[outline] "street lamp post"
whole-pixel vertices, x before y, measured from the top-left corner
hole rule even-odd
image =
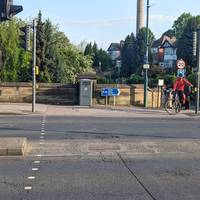
[[[36,96],[36,72],[35,74],[36,66],[36,20],[33,20],[33,56],[32,54],[33,59],[32,74],[33,72],[32,88],[32,110],[33,114],[35,112]]]
[[[197,55],[197,67],[198,65],[197,70],[197,91],[196,106],[196,114],[200,113],[199,112],[199,106],[200,90],[200,26],[197,30],[197,48],[198,46]]]
[[[149,61],[149,44],[148,40],[149,34],[149,9],[150,7],[149,0],[147,0],[147,11],[146,26],[146,52],[144,61],[144,65],[143,67],[145,71],[144,89],[144,107],[147,108],[148,104],[148,77]]]

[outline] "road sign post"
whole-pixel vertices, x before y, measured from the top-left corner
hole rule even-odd
[[[116,96],[119,96],[121,92],[119,88],[102,88],[101,91],[101,96],[104,97],[105,97],[106,101],[106,107],[108,103],[108,97],[110,97],[110,96],[114,98],[114,107],[116,104]]]
[[[121,92],[120,89],[116,88],[112,88],[111,91],[111,96],[113,96],[113,103],[115,107],[116,105],[116,96],[119,96]]]
[[[105,103],[107,107],[108,104],[108,97],[110,93],[110,89],[108,88],[102,88],[101,91],[101,96],[104,97],[105,97]]]

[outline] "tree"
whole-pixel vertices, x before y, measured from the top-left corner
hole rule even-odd
[[[44,31],[43,29],[44,37],[44,60],[43,67],[44,71],[43,73],[44,79],[48,82],[56,82],[56,72],[57,74],[56,68],[55,55],[54,50],[55,52],[55,47],[54,43],[60,41],[55,41],[54,35],[57,30],[56,29],[52,24],[50,20],[48,19],[47,19],[44,24]]]
[[[19,28],[22,24],[23,22],[19,20],[11,20],[13,21],[8,21],[0,24],[0,48],[2,56],[2,61],[0,75],[0,81],[4,81],[8,82],[12,81],[17,82],[22,80],[23,81],[29,81],[30,79],[29,68],[30,70],[30,54],[23,50],[20,46],[20,40],[19,35],[20,33]]]
[[[130,34],[132,35],[128,35],[125,40],[124,43],[124,45],[121,53],[122,63],[121,73],[122,77],[128,77],[132,74],[136,72],[137,66],[135,64],[135,60],[137,55],[136,54],[136,41],[135,37],[133,33]]]
[[[104,72],[107,71],[111,70],[113,65],[112,66],[112,61],[110,56],[105,50],[101,49],[99,50],[98,51],[98,58],[101,69],[100,70]]]
[[[84,51],[84,55],[88,55],[93,56],[93,52],[92,43],[88,43],[90,44],[87,44]]]
[[[93,63],[92,65],[94,70],[96,71],[100,70],[104,72],[107,71],[111,70],[113,65],[112,66],[112,61],[110,56],[106,51],[101,48],[102,49],[98,49],[98,46],[95,41],[93,45],[92,44],[92,43],[87,44],[85,48],[84,55],[86,55],[90,56],[93,61]]]
[[[74,46],[70,44],[59,52],[58,53],[57,57],[58,75],[59,82],[64,83],[72,82],[75,83],[76,81],[77,75],[83,72],[91,70],[92,61],[89,56],[84,56],[82,52],[77,50]]]
[[[200,16],[196,16],[198,17],[192,17],[188,22],[184,30],[182,35],[179,39],[177,43],[177,47],[178,49],[177,51],[178,59],[183,59],[186,63],[187,65],[195,67],[195,64],[193,62],[193,55],[192,51],[193,47],[193,33],[196,29],[197,26],[200,25]]]
[[[146,53],[146,28],[142,28],[139,32],[136,39],[136,52],[135,65],[137,68],[137,73],[140,74],[143,69],[144,60],[144,56]],[[148,50],[149,54],[149,62],[151,63],[152,61],[151,50],[150,50],[152,42],[154,38],[154,35],[150,29],[148,31],[148,38],[149,52]]]
[[[100,63],[98,52],[98,47],[96,42],[95,41],[92,48],[93,56],[93,67],[96,71],[99,67],[99,61]]]
[[[170,29],[168,30],[161,35],[163,36],[167,36],[171,38],[175,36],[175,31],[172,29]]]
[[[172,29],[174,33],[174,35],[176,38],[177,39],[181,38],[182,34],[188,23],[188,22],[192,17],[193,16],[189,13],[183,13],[174,23],[172,27]]]
[[[40,10],[39,12],[37,22],[37,35],[36,48],[37,46],[36,51],[36,65],[39,66],[40,71],[39,80],[37,81],[43,82],[45,81],[46,83],[46,79],[44,74],[45,68],[44,69],[45,61],[45,48],[44,31],[44,23],[42,21],[42,14]]]
[[[69,82],[75,82],[78,75],[80,73],[91,70],[92,62],[90,56],[85,56],[82,51],[78,50],[75,46],[70,43],[68,39],[64,33],[59,31],[57,26],[54,26],[49,19],[42,21],[42,15],[40,11],[38,16],[37,31],[37,64],[40,68],[39,82],[60,82],[64,83]],[[13,81],[17,82],[22,81],[30,81],[32,78],[31,57],[31,53],[27,52],[20,47],[20,32],[19,27],[24,26],[27,22],[20,20],[15,20],[11,21],[8,21],[0,24],[0,81],[6,81],[8,82]]]

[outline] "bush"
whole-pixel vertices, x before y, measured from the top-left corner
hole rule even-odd
[[[188,75],[187,79],[195,86],[196,86],[197,74],[193,74],[195,73]]]
[[[144,78],[138,75],[132,74],[134,75],[132,75],[128,78],[126,82],[128,83],[126,84],[140,84],[144,83]]]
[[[164,84],[168,87],[173,87],[173,85],[176,80],[176,76],[175,75],[165,74],[167,75],[159,76],[157,78],[157,83],[159,79],[164,79]]]

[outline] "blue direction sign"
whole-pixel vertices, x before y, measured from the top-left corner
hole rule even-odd
[[[108,88],[102,88],[101,91],[101,96],[104,97],[110,96],[110,89]]]
[[[120,94],[120,89],[118,88],[102,88],[101,91],[101,95],[102,97],[115,96],[119,96]]]
[[[111,91],[111,96],[119,96],[120,94],[120,89],[118,88],[112,88]]]

